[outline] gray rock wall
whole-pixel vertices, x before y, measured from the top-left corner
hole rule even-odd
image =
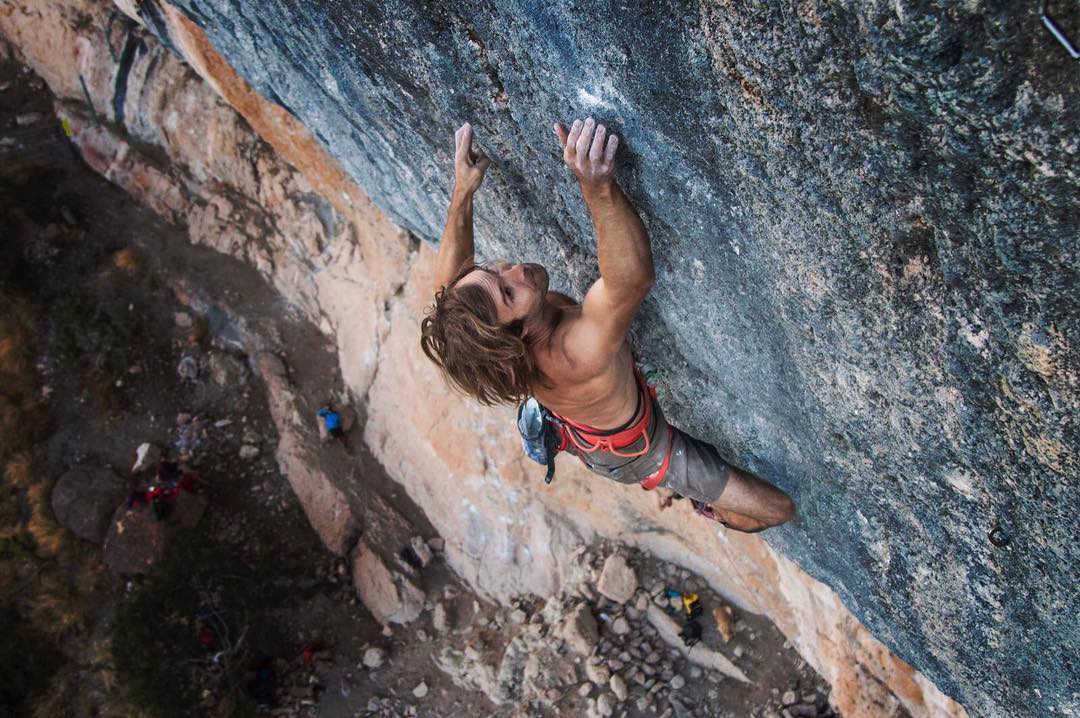
[[[793,494],[801,511],[794,524],[768,533],[769,541],[831,587],[880,638],[977,715],[1041,715],[1078,707],[1077,490],[1077,410],[1078,66],[1040,25],[1033,3],[833,3],[787,0],[767,4],[460,1],[443,3],[252,0],[177,0],[234,66],[263,94],[295,113],[397,222],[428,241],[438,240],[450,186],[453,129],[467,119],[494,163],[478,201],[477,228],[482,254],[544,261],[558,285],[580,295],[596,275],[591,226],[570,176],[561,166],[550,124],[591,113],[627,140],[619,176],[650,229],[660,277],[635,329],[635,351],[661,370],[664,405],[675,422]],[[1078,34],[1074,8],[1062,7],[1060,23]],[[157,6],[139,5],[151,28]]]

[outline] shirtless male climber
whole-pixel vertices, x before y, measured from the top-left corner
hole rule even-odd
[[[422,348],[453,386],[485,404],[517,404],[532,396],[549,411],[558,434],[558,448],[576,455],[591,471],[622,483],[638,483],[647,489],[663,488],[692,499],[697,510],[735,530],[753,532],[788,522],[796,510],[790,496],[764,480],[727,464],[714,448],[671,426],[635,364],[626,335],[637,310],[656,281],[649,238],[637,213],[613,177],[619,138],[590,118],[575,121],[570,129],[554,124],[564,161],[576,177],[595,228],[600,276],[579,304],[563,294],[548,290],[549,273],[539,264],[474,263],[473,200],[491,160],[472,147],[472,129],[467,122],[456,132],[455,184],[437,259],[435,303],[422,323]]]

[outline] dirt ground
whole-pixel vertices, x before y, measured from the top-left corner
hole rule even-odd
[[[450,571],[436,551],[432,563],[415,572],[427,595],[427,610],[411,625],[383,628],[357,599],[348,562],[323,548],[274,458],[277,436],[263,384],[244,350],[254,337],[286,358],[306,416],[331,398],[355,419],[345,444],[320,442],[313,418],[310,435],[312,461],[356,483],[361,494],[379,497],[405,519],[409,529],[393,536],[403,549],[413,536],[438,539],[420,511],[362,446],[363,407],[349,407],[338,372],[335,347],[314,327],[300,319],[249,266],[188,243],[183,229],[167,225],[82,164],[53,118],[52,101],[41,81],[11,61],[0,66],[0,205],[4,213],[0,281],[37,307],[41,355],[38,366],[53,430],[34,450],[34,470],[53,479],[76,466],[110,467],[135,489],[148,479],[129,475],[136,447],[145,442],[192,453],[188,465],[204,485],[209,506],[197,529],[173,533],[165,559],[146,576],[108,576],[86,595],[96,608],[85,635],[111,638],[112,658],[104,668],[72,638],[63,646],[67,660],[82,672],[81,701],[69,715],[110,715],[103,706],[132,706],[157,715],[482,716],[583,715],[598,712],[597,698],[608,691],[583,677],[585,658],[567,655],[545,603],[586,600],[600,622],[598,655],[621,668],[658,656],[614,716],[828,716],[827,687],[765,618],[738,613],[734,638],[724,644],[708,615],[724,601],[692,575],[639,553],[627,552],[644,592],[638,599],[666,606],[669,586],[700,594],[705,611],[703,642],[729,656],[756,680],[749,686],[695,667],[657,637],[638,610],[613,604],[586,587],[568,587],[563,597],[509,597],[499,606],[478,597]],[[434,659],[446,652],[476,650],[479,663],[492,663],[530,624],[575,678],[554,693],[496,705],[480,690],[455,684]],[[595,570],[614,546],[593,546],[580,560]],[[617,633],[611,626],[622,616],[629,617],[630,633]],[[139,680],[140,669],[156,679]]]

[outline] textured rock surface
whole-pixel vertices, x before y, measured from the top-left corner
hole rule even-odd
[[[169,515],[164,519],[159,519],[151,506],[144,504],[132,508],[122,505],[116,509],[104,540],[103,553],[106,564],[112,572],[123,575],[145,573],[163,556],[173,532],[177,529],[195,527],[201,519],[208,505],[207,495],[180,491],[173,502]]]
[[[364,604],[380,622],[409,623],[419,616],[424,606],[425,594],[411,579],[388,567],[380,558],[377,553],[362,540],[357,544],[353,558],[353,581]]]
[[[65,527],[83,539],[96,542],[103,541],[109,527],[109,520],[119,504],[124,500],[128,487],[124,480],[111,470],[91,467],[75,467],[60,477],[52,491],[51,502],[57,520]]]
[[[410,2],[358,4],[183,0],[178,3],[248,80],[303,121],[396,221],[428,240],[438,237],[446,197],[449,138],[454,123],[469,118],[496,165],[477,210],[484,254],[524,256],[551,264],[557,277],[579,293],[594,275],[588,220],[552,149],[550,121],[594,112],[627,138],[630,150],[621,176],[647,219],[660,267],[658,284],[638,328],[638,352],[662,371],[670,414],[685,428],[716,443],[733,459],[792,491],[801,509],[796,525],[769,536],[787,555],[830,584],[874,631],[946,687],[986,711],[1056,706],[1077,682],[1075,664],[1030,674],[1044,655],[1072,653],[1075,624],[1061,590],[1076,585],[1075,560],[1059,555],[1070,542],[1075,471],[1076,352],[1069,339],[1076,331],[1076,87],[1073,65],[1026,5],[993,12],[954,5],[779,3],[748,13],[728,4],[652,3],[643,6],[455,2],[424,10]],[[1002,550],[986,538],[996,522],[1014,539]]]
[[[584,603],[579,603],[569,612],[560,628],[560,635],[566,642],[570,650],[582,655],[589,655],[599,639],[596,621],[588,605]]]
[[[410,246],[344,178],[316,144],[291,141],[303,128],[253,95],[188,24],[151,2],[139,4],[145,20],[183,53],[305,175],[279,165],[242,122],[140,32],[122,24],[105,47],[106,10],[98,3],[56,2],[0,7],[0,27],[63,99],[85,103],[80,77],[110,130],[96,124],[86,106],[70,108],[78,143],[89,163],[173,221],[187,222],[192,239],[246,259],[266,274],[289,300],[336,336],[349,389],[367,400],[366,440],[447,539],[447,560],[474,585],[496,596],[511,587],[547,595],[567,569],[562,558],[595,530],[693,567],[742,606],[768,613],[833,685],[833,701],[849,715],[881,715],[899,703],[918,716],[961,711],[872,637],[844,608],[845,603],[889,645],[980,715],[1038,715],[1075,705],[1075,557],[1071,550],[1076,402],[1075,305],[1076,86],[1061,53],[1026,6],[987,17],[974,10],[876,4],[845,10],[809,4],[746,12],[725,5],[657,10],[647,22],[600,8],[413,12],[399,6],[251,3],[188,3],[186,8],[242,74],[300,118],[397,221],[429,240],[437,233],[447,189],[448,139],[454,122],[469,118],[497,164],[478,204],[478,231],[486,255],[509,253],[546,261],[574,290],[583,288],[594,272],[586,217],[551,149],[549,120],[589,111],[615,125],[632,146],[622,177],[650,224],[661,275],[636,345],[663,373],[664,406],[682,426],[718,443],[732,458],[793,491],[802,513],[794,526],[768,534],[787,559],[755,537],[717,536],[676,509],[657,517],[644,493],[599,483],[562,460],[556,485],[540,488],[517,452],[508,411],[481,410],[449,395],[415,348],[432,252]],[[230,221],[234,201],[266,209],[266,224],[241,227]],[[995,521],[1009,533],[1010,545],[995,549],[986,538]],[[796,563],[836,588],[838,596],[804,574]]]
[[[304,419],[296,409],[296,400],[284,363],[276,356],[266,353],[262,353],[255,357],[255,364],[266,385],[270,410],[280,436],[276,454],[281,470],[287,477],[309,520],[326,546],[339,555],[345,555],[351,546],[357,527],[346,496],[308,455],[319,448],[306,443],[304,433],[295,430],[296,426],[303,423]],[[308,423],[313,423],[313,417],[308,417]]]
[[[597,590],[607,598],[621,604],[625,603],[633,597],[638,585],[637,579],[633,568],[629,566],[625,558],[619,554],[612,554],[605,561],[597,583]]]

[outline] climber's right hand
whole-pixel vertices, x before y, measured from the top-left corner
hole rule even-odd
[[[583,120],[575,120],[569,131],[560,123],[555,123],[554,129],[563,152],[563,160],[576,176],[584,191],[600,187],[612,181],[614,174],[614,161],[619,142],[618,136],[614,134],[608,135],[604,125],[597,125],[592,117]]]
[[[480,150],[474,150],[472,146],[472,127],[467,121],[455,132],[455,181],[454,192],[470,196],[478,189],[482,181],[486,170],[490,164],[490,159]]]

